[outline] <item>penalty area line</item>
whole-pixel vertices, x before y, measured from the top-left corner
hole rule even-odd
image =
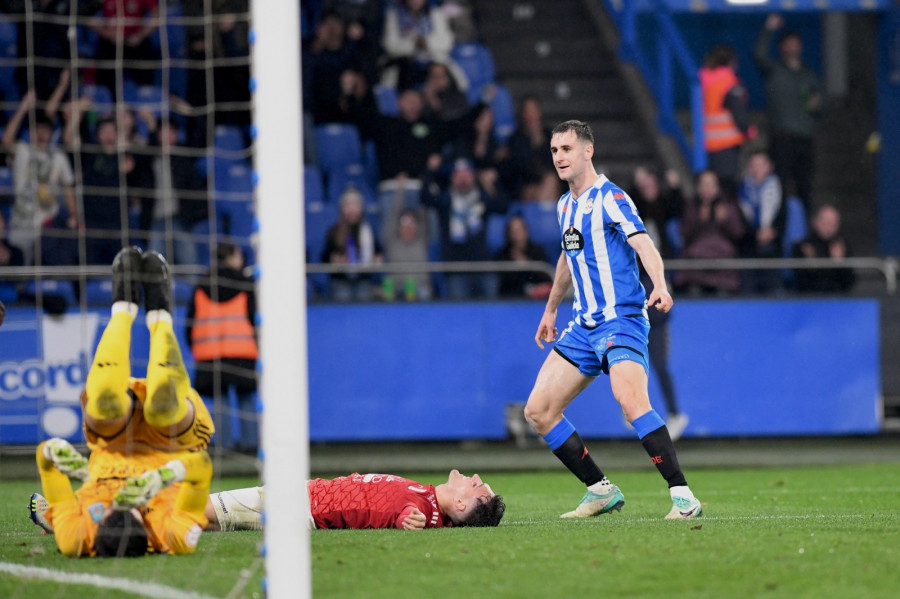
[[[67,572],[7,562],[0,562],[0,572],[4,572],[20,578],[26,578],[44,580],[72,585],[83,585],[106,589],[118,590],[145,597],[157,599],[215,599],[209,596],[186,591],[152,582],[145,582],[124,578],[115,578],[92,574]]]

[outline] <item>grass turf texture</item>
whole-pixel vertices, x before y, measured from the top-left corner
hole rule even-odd
[[[466,595],[501,597],[564,597],[600,594],[611,597],[897,597],[900,557],[900,464],[755,469],[701,469],[688,472],[689,482],[704,505],[704,519],[663,521],[671,503],[656,473],[651,470],[609,473],[627,497],[624,511],[585,520],[560,520],[559,514],[574,508],[584,489],[566,472],[491,473],[484,478],[506,498],[507,514],[498,529],[430,530],[419,533],[396,531],[317,531],[312,534],[313,597],[391,598],[420,594],[438,599]],[[194,556],[129,560],[71,560],[57,555],[51,536],[42,536],[27,518],[24,506],[33,487],[31,483],[3,482],[0,486],[0,560],[51,569],[151,581],[204,595],[226,596],[240,583],[241,571],[253,569],[260,533],[205,534]],[[123,597],[132,595],[58,583],[34,582],[0,572],[0,598]],[[259,588],[259,570],[237,596],[252,596]],[[440,483],[446,475],[415,473],[409,475],[425,482]],[[221,480],[216,487],[253,484],[246,480]]]

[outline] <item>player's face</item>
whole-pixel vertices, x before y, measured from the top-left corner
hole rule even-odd
[[[461,474],[459,471],[454,469],[450,473],[448,480],[448,485],[456,498],[461,499],[468,506],[474,506],[476,501],[480,499],[488,499],[494,496],[494,493],[489,485],[483,482],[477,473],[470,477]]]
[[[574,131],[570,130],[560,133],[554,134],[551,140],[551,152],[554,164],[560,179],[570,183],[577,180],[585,171],[591,159],[593,147],[585,143],[577,137]]]

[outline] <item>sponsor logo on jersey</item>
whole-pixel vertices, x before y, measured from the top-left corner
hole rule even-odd
[[[574,228],[574,226],[570,226],[565,232],[563,236],[563,247],[566,252],[573,253],[577,253],[583,250],[585,245],[584,238],[580,231]]]

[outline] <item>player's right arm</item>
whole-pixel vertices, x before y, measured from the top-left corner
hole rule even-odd
[[[566,296],[572,286],[571,274],[569,270],[565,254],[561,253],[557,263],[555,275],[550,294],[534,340],[540,349],[544,349],[543,342],[554,342],[557,336],[556,319],[558,307]]]
[[[75,557],[89,553],[89,547],[92,543],[89,525],[86,521],[71,485],[69,478],[58,469],[47,448],[48,440],[38,445],[36,452],[36,459],[42,486],[42,491],[50,506],[48,516],[54,528],[54,538],[61,553],[70,557]]]

